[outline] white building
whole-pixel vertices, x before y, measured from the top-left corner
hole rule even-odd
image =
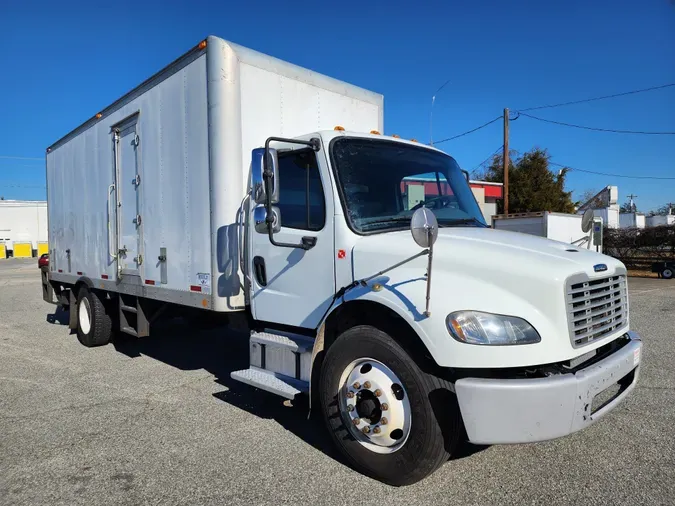
[[[19,257],[30,257],[48,252],[47,201],[34,201],[0,200],[0,259],[10,256]]]

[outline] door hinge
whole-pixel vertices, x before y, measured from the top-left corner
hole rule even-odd
[[[135,136],[133,140],[133,144],[136,148],[138,146],[140,142],[140,138],[139,138],[138,134],[135,134]]]
[[[138,265],[141,265],[143,263],[143,259],[142,255],[139,255],[133,259]]]
[[[133,180],[132,178],[132,184],[136,186],[140,185],[141,179],[140,175],[138,173]]]
[[[133,221],[133,223],[140,227],[142,220],[142,219],[140,214],[137,214]]]

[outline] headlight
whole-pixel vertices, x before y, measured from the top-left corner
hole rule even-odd
[[[475,311],[458,311],[448,315],[446,319],[447,328],[454,339],[467,344],[488,345],[507,345],[530,344],[540,342],[541,338],[535,329],[526,321],[520,318]]]

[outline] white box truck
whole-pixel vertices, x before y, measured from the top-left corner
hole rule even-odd
[[[640,368],[641,339],[629,328],[626,269],[619,261],[587,250],[570,253],[565,246],[542,238],[493,230],[486,225],[465,176],[453,158],[437,149],[383,134],[383,97],[211,36],[47,149],[50,262],[44,298],[70,308],[70,324],[84,346],[104,345],[121,333],[147,337],[155,321],[188,309],[246,323],[250,331],[250,368],[232,372],[233,378],[288,398],[308,393],[311,409],[320,411],[335,444],[357,470],[394,486],[416,482],[444,464],[462,437],[481,444],[518,443],[555,439],[588,426],[617,406],[635,386]],[[442,190],[412,205],[402,196],[404,178],[431,175]]]
[[[547,211],[539,212],[530,212],[496,215],[492,216],[492,224],[495,229],[529,234],[573,245],[580,248],[591,249],[597,252],[602,252],[602,218],[593,216],[594,210],[587,210],[583,215],[552,212]]]

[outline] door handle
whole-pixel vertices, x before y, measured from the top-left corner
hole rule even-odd
[[[115,184],[110,184],[108,190],[107,200],[108,214],[108,221],[107,225],[108,229],[108,239],[109,245],[108,252],[110,257],[114,259],[116,255],[112,253],[112,246],[113,246],[111,234],[111,216],[112,212],[111,207],[111,197],[112,193],[115,189]]]
[[[257,256],[253,260],[254,271],[256,279],[259,285],[263,286],[267,286],[267,282],[265,262],[263,257]]]

